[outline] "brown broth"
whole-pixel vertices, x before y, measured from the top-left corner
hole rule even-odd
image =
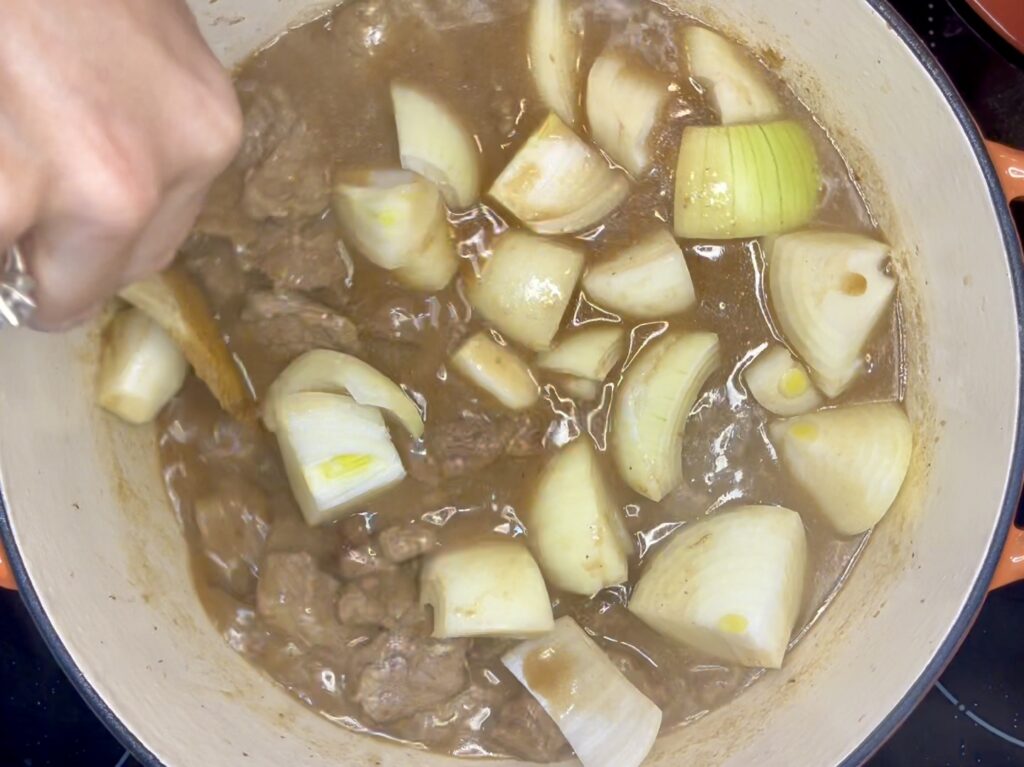
[[[227,475],[243,477],[265,496],[271,514],[268,551],[309,551],[327,573],[335,573],[338,552],[359,542],[363,533],[418,519],[437,528],[443,546],[482,536],[528,536],[526,505],[545,456],[503,459],[467,478],[431,481],[422,446],[394,433],[411,476],[353,518],[311,531],[292,500],[275,445],[267,433],[231,421],[194,378],[162,414],[160,447],[168,488],[194,552],[199,592],[212,618],[231,645],[314,709],[342,725],[471,757],[508,752],[488,738],[487,716],[376,725],[346,694],[347,655],[370,641],[372,632],[352,633],[345,648],[309,647],[267,625],[256,609],[253,585],[231,594],[215,578],[195,524],[194,505]],[[335,170],[367,166],[396,167],[398,155],[387,84],[395,76],[421,82],[442,94],[476,131],[483,152],[485,185],[493,179],[544,115],[526,66],[525,2],[517,0],[359,0],[286,35],[247,62],[237,74],[242,102],[274,86],[284,90]],[[865,539],[838,539],[814,510],[814,504],[782,475],[766,433],[767,416],[749,397],[739,376],[763,346],[778,339],[763,289],[764,256],[757,241],[682,244],[700,301],[696,312],[633,328],[634,345],[669,328],[713,330],[721,337],[724,363],[706,387],[688,424],[682,459],[687,482],[659,504],[630,493],[606,456],[607,472],[637,545],[630,579],[672,531],[732,503],[771,503],[802,510],[812,554],[802,628],[819,616],[852,565]],[[353,320],[362,333],[364,358],[426,402],[428,427],[464,418],[466,412],[500,414],[501,408],[447,370],[446,361],[455,346],[482,323],[472,313],[459,282],[435,295],[412,294],[356,255],[350,287],[314,296]],[[657,137],[655,169],[638,185],[628,202],[598,229],[581,237],[594,261],[671,215],[673,153],[684,126],[714,119],[700,92],[682,72],[677,45],[679,28],[693,21],[644,0],[583,0],[579,12],[587,25],[583,72],[608,42],[625,43],[663,72],[673,74],[678,87],[667,124]],[[659,637],[624,610],[629,586],[607,589],[591,598],[552,593],[557,614],[573,614],[632,678],[642,679],[664,710],[666,728],[694,721],[732,699],[763,672],[723,664]],[[576,401],[562,392],[558,380],[546,380],[537,417],[549,425],[545,444],[550,452],[586,431],[602,450],[607,444],[607,416],[619,373],[614,371],[597,402]],[[873,233],[872,223],[842,160],[820,127],[780,83],[789,111],[813,131],[825,172],[827,194],[817,223]],[[839,402],[902,399],[901,339],[897,307],[871,343],[869,371]],[[286,362],[269,354],[260,339],[247,334],[238,299],[213,302],[230,343],[259,396]],[[482,204],[452,218],[466,275],[485,257],[493,237],[513,224]],[[472,710],[494,714],[519,688],[497,659],[507,642],[476,640],[470,652],[470,679],[495,687],[494,699]],[[185,258],[201,258],[226,247],[224,241],[197,235],[190,244]],[[608,320],[581,297],[566,325]],[[229,171],[215,194],[231,193],[242,179],[238,169]],[[408,338],[397,341],[375,330],[384,319]],[[263,277],[248,274],[247,290],[265,288]]]

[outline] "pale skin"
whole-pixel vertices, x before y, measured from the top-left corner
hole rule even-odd
[[[0,56],[0,249],[19,242],[37,283],[38,308],[31,323],[40,330],[60,330],[86,318],[121,287],[167,266],[193,224],[209,185],[234,157],[242,137],[242,119],[229,76],[206,45],[184,0],[4,0]]]

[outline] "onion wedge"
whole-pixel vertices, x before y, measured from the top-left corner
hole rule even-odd
[[[903,409],[894,403],[851,406],[823,411],[772,424],[769,429],[773,441],[778,448],[783,466],[801,488],[811,496],[827,519],[840,534],[851,536],[866,532],[882,519],[897,498],[908,471],[913,451],[913,428]]]
[[[765,122],[777,119],[783,112],[782,105],[758,63],[743,49],[717,33],[702,27],[691,26],[684,28],[683,37],[691,77],[707,87],[712,104],[724,125]]]
[[[510,409],[519,410],[527,409],[536,404],[540,396],[538,385],[525,362],[512,350],[495,342],[486,332],[479,332],[466,341],[452,357],[452,365],[457,371]]]
[[[577,125],[580,96],[579,60],[581,55],[582,37],[573,27],[568,0],[533,0],[529,24],[529,46],[530,68],[542,102],[568,125]]]
[[[653,747],[661,726],[662,712],[654,703],[630,683],[594,641],[569,616],[556,620],[554,631],[546,636],[521,644],[503,656],[502,661],[554,720],[584,767],[640,767]]]
[[[510,540],[484,542],[468,546],[444,550],[429,557],[423,567],[420,582],[420,602],[433,608],[434,638],[479,637],[503,637],[524,638],[542,635],[550,631],[554,624],[550,599],[541,573],[529,550],[521,543]]]
[[[621,475],[634,491],[654,501],[660,501],[683,482],[681,452],[685,425],[700,392],[707,380],[720,364],[720,348],[718,336],[707,331],[682,334],[670,334],[655,341],[632,362],[625,373],[612,414],[612,451]]]
[[[256,418],[255,403],[236,362],[225,342],[199,286],[183,271],[173,267],[164,272],[123,288],[120,293],[121,298],[144,312],[167,332],[179,347],[199,378],[205,383],[223,409],[233,417],[244,422],[253,422]]]
[[[616,255],[589,267],[583,279],[583,286],[589,298],[604,309],[623,315],[640,319],[659,319],[685,312],[694,306],[697,300],[693,282],[682,251],[668,229],[657,229]]]
[[[436,184],[441,190],[448,205],[454,209],[467,209],[479,200],[481,186],[480,151],[472,134],[458,116],[440,98],[417,86],[396,81],[391,86],[402,167],[420,174]]]
[[[575,133],[553,112],[529,138],[498,177],[490,189],[490,196],[535,232],[542,234],[561,234],[581,232],[592,227],[617,208],[629,194],[630,184],[626,175],[610,166],[603,156]]]
[[[483,267],[480,277],[467,286],[468,299],[479,313],[506,336],[534,350],[543,350],[549,348],[572,298],[583,267],[584,257],[582,251],[574,246],[521,232],[511,231],[499,237],[492,246],[492,254]]]
[[[365,362],[345,353],[322,349],[309,351],[294,360],[271,385],[267,393],[263,411],[264,423],[269,431],[276,432],[279,426],[277,419],[278,401],[297,392],[345,393],[360,405],[379,408],[392,414],[413,438],[422,437],[425,428],[420,412],[412,401],[399,386]]]
[[[803,365],[793,357],[784,346],[774,345],[760,354],[744,373],[744,379],[751,393],[760,405],[775,415],[786,417],[805,414],[822,406],[824,399],[815,387]]]
[[[347,396],[317,392],[293,392],[274,399],[278,443],[293,493],[308,524],[316,525],[332,521],[401,481],[405,476],[405,470],[378,408],[358,404]]]
[[[333,191],[333,208],[348,243],[370,261],[384,269],[394,270],[407,265],[420,254],[431,241],[447,242],[450,249],[449,257],[452,264],[456,263],[455,248],[450,239],[444,240],[442,236],[448,233],[448,224],[440,193],[435,185],[415,173],[402,170],[355,171],[342,175]]]
[[[786,339],[808,364],[815,380],[827,396],[835,398],[842,394],[864,369],[863,351],[871,335],[891,306],[896,290],[896,280],[884,271],[889,255],[889,246],[862,235],[831,231],[802,231],[778,237],[768,248],[769,291],[777,319]]]
[[[628,579],[628,557],[633,551],[632,541],[605,481],[591,442],[584,438],[575,441],[554,455],[542,470],[527,521],[531,546],[546,578],[555,588],[589,597],[605,587],[623,583]]]
[[[575,331],[550,350],[539,355],[537,359],[537,366],[550,371],[596,382],[604,381],[617,363],[622,359],[626,352],[626,329],[620,326],[601,325],[594,327],[585,327]]]
[[[116,315],[105,329],[98,377],[97,396],[100,405],[126,422],[138,425],[151,422],[172,397],[179,391],[190,368],[182,353],[166,331],[138,309],[129,309]]]
[[[780,668],[801,606],[807,562],[807,541],[802,521],[798,513],[781,507],[751,506],[721,513],[689,525],[676,534],[660,550],[637,583],[628,609],[659,633],[721,659],[752,667]]]
[[[791,119],[757,125],[713,126],[693,126],[683,130],[676,174],[674,223],[676,235],[681,238],[718,240],[762,237],[796,229],[808,223],[817,211],[820,199],[821,175],[816,150],[809,135],[802,125]]]
[[[649,166],[651,161],[649,139],[668,102],[671,82],[668,78],[640,62],[631,60],[622,52],[606,51],[593,64],[588,80],[586,102],[587,115],[591,133],[596,144],[635,177],[640,177]]]

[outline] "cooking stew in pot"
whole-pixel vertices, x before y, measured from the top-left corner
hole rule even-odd
[[[746,50],[701,24],[644,0],[353,0],[260,51],[237,72],[247,127],[244,149],[212,193],[194,234],[171,272],[125,291],[130,304],[108,326],[100,379],[100,404],[135,424],[156,419],[167,486],[194,553],[199,592],[225,641],[311,707],[341,725],[459,756],[507,755],[547,763],[575,753],[585,765],[639,765],[660,730],[694,722],[776,667],[837,592],[868,535],[896,499],[911,460],[912,430],[904,411],[899,298],[891,253],[827,134],[767,67],[777,53]]]

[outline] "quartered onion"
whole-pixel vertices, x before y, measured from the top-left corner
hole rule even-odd
[[[760,237],[793,230],[807,224],[816,213],[820,201],[821,173],[815,148],[806,130],[796,121],[783,120],[759,125],[711,126],[693,126],[685,129],[682,136],[676,174],[674,226],[676,235],[682,238],[715,240]]]
[[[391,86],[402,167],[424,176],[440,188],[449,206],[455,209],[467,209],[479,200],[481,184],[480,151],[473,135],[459,117],[438,96],[416,85],[395,81]]]
[[[441,196],[436,186],[418,174],[403,170],[371,170],[342,174],[334,188],[333,207],[348,243],[370,261],[384,269],[393,270],[405,266],[424,249],[427,243],[439,235],[447,233],[448,225]],[[455,249],[449,238],[449,259],[456,264]]]
[[[601,325],[575,330],[561,340],[551,349],[537,356],[537,366],[558,373],[598,382],[605,380],[613,368],[626,353],[626,329],[620,326]]]
[[[540,396],[539,387],[526,363],[512,350],[495,342],[486,332],[479,332],[463,344],[451,359],[453,368],[508,408],[515,410],[527,409],[536,404]]]
[[[651,150],[649,143],[652,132],[664,111],[670,95],[670,79],[641,62],[630,58],[623,52],[608,50],[593,63],[588,79],[586,102],[588,123],[595,143],[635,177],[641,176],[651,163]]]
[[[97,394],[99,405],[128,423],[141,424],[151,422],[183,385],[189,366],[184,356],[167,332],[137,308],[118,313],[105,330],[98,376]]]
[[[638,319],[657,319],[685,312],[696,304],[696,295],[691,276],[681,249],[668,229],[658,228],[643,237],[637,242],[615,254],[611,258],[589,266],[583,280],[584,289],[591,300],[606,310]]]
[[[760,66],[745,50],[715,32],[702,27],[690,26],[685,29],[683,35],[690,75],[707,88],[711,103],[725,125],[772,121],[781,116],[784,108]]]
[[[803,365],[793,357],[787,349],[779,344],[763,351],[745,370],[744,379],[751,393],[760,405],[776,415],[787,417],[803,414],[819,408],[824,401]]]
[[[685,334],[673,333],[656,340],[631,363],[624,376],[612,414],[612,451],[620,473],[631,488],[653,501],[660,501],[683,482],[681,462],[682,440],[686,422],[700,392],[707,380],[720,364],[720,348],[718,335],[707,332],[694,332]]]
[[[587,634],[568,616],[555,621],[555,630],[544,637],[521,644],[503,656],[502,661],[554,720],[584,767],[640,767],[653,747],[661,726],[662,711],[632,684]]]
[[[575,441],[550,458],[542,471],[526,522],[529,528],[529,541],[546,578],[555,588],[589,597],[603,588],[625,582],[628,578],[628,557],[633,551],[631,539],[605,480],[591,442],[586,438]]]
[[[406,473],[378,408],[359,404],[349,396],[303,391],[283,394],[273,400],[276,435],[293,494],[308,524],[315,525],[333,521],[401,481]]]
[[[145,313],[166,331],[176,343],[197,375],[207,386],[223,409],[233,417],[242,421],[255,421],[255,410],[252,394],[227,346],[200,287],[183,270],[173,267],[163,272],[123,288],[119,296]]]
[[[886,244],[862,235],[832,231],[802,231],[779,237],[767,246],[769,267],[769,290],[776,317],[786,339],[808,364],[817,383],[830,398],[843,393],[864,369],[864,349],[873,332],[890,308],[896,292],[896,280],[884,271],[890,255]]]
[[[533,0],[529,24],[529,43],[530,70],[543,103],[569,125],[577,124],[580,99],[579,61],[581,56],[582,36],[573,26],[569,0]]]
[[[263,410],[264,423],[271,432],[278,430],[277,401],[295,392],[312,392],[345,393],[361,405],[382,409],[392,414],[412,437],[421,437],[424,431],[422,416],[414,403],[399,386],[368,364],[350,355],[335,351],[322,349],[309,351],[294,360],[275,380],[268,390]]]
[[[668,540],[639,579],[629,604],[629,610],[659,633],[720,659],[752,667],[780,668],[800,610],[807,566],[807,541],[802,521],[798,513],[781,507],[751,506],[721,513],[687,526]]]
[[[520,542],[510,541],[486,541],[466,546],[447,548],[429,557],[424,564],[420,580],[420,603],[433,609],[433,637],[438,638],[475,637],[503,637],[524,638],[542,635],[552,630],[554,623],[550,599],[541,573],[529,550]]]
[[[626,175],[610,166],[603,156],[569,128],[557,114],[552,113],[528,139],[492,185],[489,195],[534,231],[543,234],[560,234],[581,232],[594,226],[619,206],[629,194],[630,184]]]
[[[504,335],[534,350],[541,350],[549,348],[572,298],[583,267],[584,257],[581,250],[572,245],[516,231],[508,231],[493,243],[491,256],[486,262],[479,277],[467,286],[468,296],[475,309]]]
[[[903,409],[893,402],[842,407],[802,416],[770,425],[770,434],[779,451],[783,468],[815,502],[834,528],[842,535],[858,535],[870,529],[883,518],[897,497],[907,474],[913,450],[913,428]]]

